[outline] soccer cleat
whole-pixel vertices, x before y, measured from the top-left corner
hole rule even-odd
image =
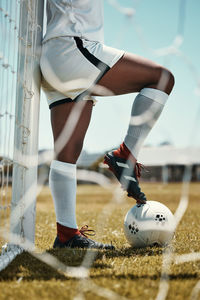
[[[87,249],[91,248],[96,249],[100,249],[113,250],[116,248],[111,244],[105,244],[94,241],[88,238],[87,235],[95,235],[93,234],[86,234],[87,231],[94,232],[93,230],[88,230],[88,226],[86,225],[79,230],[80,234],[76,234],[70,239],[63,243],[60,241],[58,235],[56,238],[53,245],[53,248],[78,248]]]
[[[141,175],[141,169],[142,165],[136,162],[135,167],[133,164],[129,159],[122,158],[115,155],[113,150],[112,152],[107,153],[104,158],[104,163],[108,165],[110,170],[112,171],[118,180],[121,184],[123,189],[127,191],[129,197],[133,197],[139,203],[146,203],[146,197],[144,193],[143,192],[142,193],[140,188],[138,179]]]

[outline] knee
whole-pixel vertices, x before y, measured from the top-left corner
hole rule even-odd
[[[166,69],[164,69],[166,80],[166,93],[169,94],[170,94],[174,86],[175,82],[175,78],[173,74],[170,70]]]
[[[175,78],[171,71],[166,68],[162,67],[159,67],[159,73],[157,85],[158,89],[159,89],[165,92],[169,95],[171,92],[174,86],[175,82]]]

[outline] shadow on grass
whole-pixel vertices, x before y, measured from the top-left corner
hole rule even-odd
[[[154,246],[155,247],[141,248],[135,249],[131,247],[125,248],[117,249],[113,251],[108,251],[103,254],[108,258],[123,257],[131,257],[135,256],[136,257],[153,256],[161,256],[163,253],[163,248]]]
[[[80,266],[83,262],[86,253],[91,254],[94,259],[92,266],[92,269],[104,270],[108,269],[112,269],[112,266],[106,263],[105,260],[107,258],[124,257],[140,256],[138,257],[147,256],[153,256],[162,254],[162,249],[153,247],[153,248],[140,249],[126,248],[121,249],[112,251],[110,250],[102,250],[100,251],[92,249],[91,250],[65,249],[51,249],[46,252],[51,254],[61,262],[67,266],[72,266],[76,267]],[[71,279],[70,277],[66,277],[60,272],[49,266],[45,263],[34,257],[30,254],[25,252],[20,255],[16,257],[14,261],[4,270],[0,274],[0,281],[16,281],[21,278],[26,281],[38,280],[42,280],[47,281],[53,279],[66,281]],[[114,274],[112,275],[99,272],[99,274],[95,275],[91,275],[91,278],[102,278],[128,279],[132,280],[143,279],[147,279],[156,280],[160,278],[160,274],[151,275],[119,274],[118,275]],[[181,274],[175,275],[171,274],[170,279],[191,279],[199,277],[197,274]],[[88,267],[86,262],[83,266]]]
[[[9,265],[9,266],[0,273],[0,282],[5,281],[16,281],[21,278],[26,281],[39,280],[48,280],[53,279],[62,280],[66,280],[70,279],[57,270],[38,259],[32,256],[31,254],[24,252],[16,257]],[[86,251],[84,250],[59,249],[53,250],[49,250],[48,253],[51,254],[61,262],[67,266],[73,267],[71,266],[77,267],[81,265],[83,261]],[[102,269],[110,268],[112,267],[104,262],[99,262],[94,261],[91,268]],[[95,254],[93,249],[91,250],[94,254],[98,256],[98,250]]]
[[[91,275],[90,277],[94,279],[101,278],[101,277],[106,278],[120,279],[133,280],[149,279],[152,280],[160,280],[161,273],[160,275],[160,273],[152,275],[144,274],[146,275],[139,275],[128,273],[124,274],[119,274],[115,275],[105,274],[102,276],[101,274],[95,275]],[[170,280],[181,280],[185,279],[186,280],[190,280],[199,278],[199,275],[196,273],[192,274],[186,273],[182,273],[180,274],[172,274],[169,276]]]
[[[94,249],[88,250],[68,249],[51,249],[46,252],[50,254],[57,258],[61,262],[67,266],[72,266],[76,267],[80,266],[83,262],[86,253],[90,254],[93,259],[92,269],[108,269],[112,268],[112,266],[103,262],[98,261],[104,258],[127,257],[136,256],[154,255],[158,255],[162,253],[162,250],[158,249],[148,249],[139,249],[125,248],[112,251],[113,250],[103,250],[99,251]],[[23,278],[23,280],[45,280],[54,279],[65,280],[68,278],[52,267],[32,256],[31,254],[25,252],[20,255],[16,257],[14,261],[4,270],[0,274],[0,281],[17,280],[20,278]],[[88,267],[87,262],[83,266]]]

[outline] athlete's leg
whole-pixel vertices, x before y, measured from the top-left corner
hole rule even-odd
[[[81,152],[85,135],[88,128],[90,122],[93,105],[93,101],[83,101],[76,103],[66,103],[56,106],[51,109],[51,121],[54,140],[55,150],[57,158],[60,161],[75,164]],[[57,146],[58,139],[62,136],[61,143]],[[68,120],[71,123],[67,124]],[[73,121],[74,126],[71,126]],[[61,148],[58,146],[62,144]]]
[[[142,89],[146,87],[157,89],[163,91],[169,95],[174,85],[174,77],[170,71],[160,65],[153,62],[149,60],[134,54],[125,53],[123,57],[109,70],[99,82],[98,84],[103,86],[109,89],[116,95],[138,92]]]
[[[140,190],[137,179],[140,173],[140,167],[136,162],[138,154],[145,139],[155,123],[162,111],[165,103],[174,85],[174,78],[170,71],[155,63],[133,54],[125,54],[104,77],[100,80],[98,84],[111,90],[114,94],[118,95],[135,92],[139,92],[133,104],[131,114],[131,119],[129,125],[127,134],[121,147],[115,151],[108,153],[105,157],[105,161],[109,166],[130,196],[134,197],[139,202],[145,203],[146,199],[145,195]],[[132,168],[130,165],[129,161],[132,161]],[[139,173],[137,171],[139,167]]]
[[[174,78],[171,72],[165,68],[151,61],[133,54],[128,53],[123,56],[105,75],[99,82],[98,84],[110,89],[113,93],[117,95],[135,92],[139,92],[133,104],[131,115],[131,120],[125,140],[126,145],[136,159],[144,140],[152,128],[161,113],[168,96],[173,88],[174,82]],[[141,121],[139,118],[141,115]]]
[[[56,160],[52,161],[50,170],[49,181],[55,207],[57,226],[57,236],[54,242],[53,248],[69,247],[72,248],[83,248],[114,249],[113,245],[99,243],[90,239],[87,239],[78,229],[76,221],[76,163],[82,149],[84,138],[89,125],[92,111],[93,103],[92,101],[84,101],[77,103],[67,103],[59,105],[51,109],[51,119],[56,156]]]
[[[76,162],[82,149],[83,141],[90,121],[93,104],[92,101],[83,101],[79,103],[66,103],[56,106],[51,109],[51,121],[55,147],[55,152],[60,151],[56,153],[56,159],[51,164],[49,179],[50,187],[54,202],[57,224],[57,234],[60,241],[64,243],[78,233],[76,221]]]

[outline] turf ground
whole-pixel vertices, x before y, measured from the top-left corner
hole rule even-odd
[[[58,299],[121,299],[125,298],[130,299],[146,300],[155,299],[158,292],[162,265],[162,259],[163,249],[155,247],[151,248],[134,250],[127,244],[123,232],[123,220],[126,213],[135,203],[130,199],[125,197],[122,203],[111,202],[112,192],[117,188],[114,184],[110,191],[94,185],[90,186],[82,185],[78,187],[77,210],[77,219],[79,226],[86,224],[97,231],[95,239],[104,242],[112,242],[116,247],[116,251],[91,251],[91,254],[95,254],[94,260],[89,271],[90,279],[75,279],[65,276],[60,272],[40,261],[27,253],[18,256],[5,270],[0,273],[0,299]],[[46,186],[38,197],[37,208],[36,233],[36,245],[42,252],[46,250],[68,266],[78,266],[83,262],[86,251],[77,250],[51,249],[56,233],[54,209],[49,190]],[[199,184],[192,183],[190,187],[190,196],[188,209],[179,225],[174,239],[173,250],[175,254],[186,254],[192,252],[199,252],[200,244],[200,189]],[[200,260],[181,264],[172,263],[169,273],[169,291],[166,299],[174,300],[191,299],[191,294],[194,287],[200,279]],[[165,185],[153,184],[142,184],[149,199],[162,202],[174,212],[177,208],[181,193],[181,184],[173,184]],[[200,299],[200,293],[192,299]],[[83,264],[88,267],[88,260]]]

